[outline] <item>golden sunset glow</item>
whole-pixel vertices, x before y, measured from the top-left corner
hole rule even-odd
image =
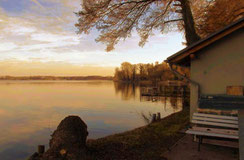
[[[243,50],[244,0],[108,0],[0,0],[0,160],[47,160],[52,159],[83,160],[145,160],[170,159],[174,160],[213,159],[226,159],[230,160],[244,157],[244,128],[244,113],[242,109],[244,102],[244,58]],[[206,140],[211,137],[211,141]]]
[[[74,13],[80,9],[80,1],[58,0],[13,0],[9,1],[3,0],[0,4],[0,63],[1,67],[0,76],[9,75],[112,75],[116,66],[125,61],[133,63],[153,63],[156,61],[163,61],[170,55],[183,48],[182,42],[183,36],[181,33],[169,33],[164,35],[156,33],[143,48],[137,46],[140,40],[139,36],[135,33],[128,40],[119,42],[114,51],[108,53],[105,50],[106,46],[100,43],[96,43],[95,38],[100,34],[94,30],[88,35],[80,35],[76,34],[77,30],[74,25],[78,19]]]
[[[10,61],[7,60],[0,62],[0,66],[1,70],[0,71],[0,75],[22,76],[34,76],[38,75],[47,76],[87,76],[91,75],[108,76],[113,76],[114,72],[114,67],[104,66],[94,66],[88,65],[82,66],[74,64],[67,63],[61,62],[50,62],[30,61],[19,61],[15,60]]]
[[[108,133],[112,132],[110,127],[121,127],[123,131],[125,128],[130,129],[136,126],[144,125],[144,121],[140,118],[142,112],[146,114],[153,110],[158,111],[162,111],[162,116],[166,116],[181,109],[181,100],[178,100],[178,107],[174,109],[170,105],[170,99],[167,99],[163,109],[161,103],[141,103],[139,100],[139,88],[137,88],[135,93],[127,94],[132,91],[133,93],[132,86],[128,87],[128,91],[121,91],[114,86],[113,82],[109,81],[96,81],[92,82],[87,81],[75,82],[43,82],[0,82],[1,91],[0,92],[0,99],[1,103],[0,110],[0,127],[2,132],[0,134],[0,154],[4,147],[12,146],[11,145],[10,141],[13,142],[17,141],[24,142],[29,145],[33,145],[30,136],[37,136],[35,134],[44,132],[46,136],[42,136],[34,141],[42,144],[43,140],[48,141],[49,136],[61,120],[68,114],[79,115],[89,124],[88,128],[91,132],[90,137],[96,137],[94,129],[106,127]],[[122,101],[120,96],[125,96],[128,98],[132,98],[135,96],[133,101]]]

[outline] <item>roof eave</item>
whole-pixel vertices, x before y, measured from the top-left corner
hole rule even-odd
[[[241,18],[240,20],[234,23],[211,35],[191,45],[176,53],[169,57],[168,57],[166,61],[171,64],[180,65],[186,66],[184,65],[190,66],[190,58],[187,58],[192,54],[194,54],[205,47],[213,43],[239,29],[244,27],[244,18]]]

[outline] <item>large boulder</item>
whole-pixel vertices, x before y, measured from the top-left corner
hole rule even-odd
[[[72,160],[78,160],[85,159],[87,150],[86,143],[87,135],[88,137],[87,125],[82,121],[80,117],[76,116],[69,116],[62,120],[61,122],[58,126],[57,128],[51,136],[52,137],[49,143],[50,148],[43,155],[43,159],[46,160],[59,160],[63,159]]]

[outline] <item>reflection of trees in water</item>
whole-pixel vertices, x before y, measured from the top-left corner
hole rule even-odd
[[[122,99],[124,100],[128,100],[133,99],[140,98],[140,101],[144,101],[159,102],[163,104],[164,104],[164,108],[166,108],[167,104],[173,108],[175,110],[179,109],[179,106],[183,106],[178,104],[183,102],[178,100],[181,98],[177,97],[179,98],[172,96],[168,97],[162,96],[142,96],[142,87],[137,84],[133,83],[124,83],[114,82],[114,86],[116,94],[121,94]],[[178,93],[177,88],[173,87],[167,87],[167,92],[169,92],[169,88],[171,93]],[[161,92],[165,91],[165,88],[159,86],[159,91]]]
[[[144,121],[146,124],[150,124],[152,119],[152,113],[150,112],[146,115],[145,113],[141,112],[141,117]]]
[[[141,91],[142,91],[141,87],[137,84],[129,83],[124,83],[114,82],[115,93],[118,95],[121,95],[121,97],[123,100],[127,100],[139,98],[141,102],[147,102],[149,101],[154,103],[158,103],[162,104],[162,110],[163,108],[166,113],[167,109],[171,109],[170,108],[174,111],[173,112],[179,111],[182,107],[183,100],[182,98],[184,97],[177,97],[167,96],[169,97],[161,96],[142,96]],[[152,113],[150,112],[146,113],[143,112],[139,113],[138,114],[142,120],[144,120],[145,123],[148,124],[151,122],[152,118]],[[174,87],[169,87],[169,88],[171,92],[170,93],[178,92],[176,88]]]
[[[183,99],[178,97],[179,98],[175,97],[161,97],[159,96],[155,97],[157,96],[152,97],[148,96],[142,96],[142,99],[146,99],[145,98],[150,101],[152,100],[150,99],[158,99],[151,102],[159,102],[163,104],[162,106],[162,108],[163,106],[165,113],[170,106],[173,110],[173,112],[176,112],[180,110],[178,109],[182,109],[183,106],[182,102],[183,104]],[[144,120],[145,124],[147,124],[151,123],[152,119],[152,115],[154,115],[150,112],[147,113],[147,114],[143,112],[140,112],[142,113],[138,115]]]
[[[139,86],[133,83],[123,83],[115,82],[114,85],[116,94],[121,94],[122,99],[125,100],[135,99],[137,95],[137,90],[139,90]]]
[[[140,100],[143,102],[144,101],[150,101],[156,103],[160,102],[160,103],[164,104],[165,107],[167,104],[168,103],[170,103],[170,107],[171,106],[176,109],[178,109],[179,105],[179,102],[182,102],[178,100],[182,99],[180,98],[175,97],[171,97],[155,96],[141,96]]]

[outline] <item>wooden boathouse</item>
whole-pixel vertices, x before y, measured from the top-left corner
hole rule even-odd
[[[167,62],[171,65],[178,65],[184,67],[190,67],[190,79],[187,80],[190,82],[190,111],[191,117],[196,112],[205,110],[209,112],[213,111],[213,113],[223,114],[238,115],[239,135],[239,145],[240,159],[244,160],[244,18],[241,18],[240,20],[205,38],[171,56],[167,58]],[[187,78],[182,75],[182,77]]]

